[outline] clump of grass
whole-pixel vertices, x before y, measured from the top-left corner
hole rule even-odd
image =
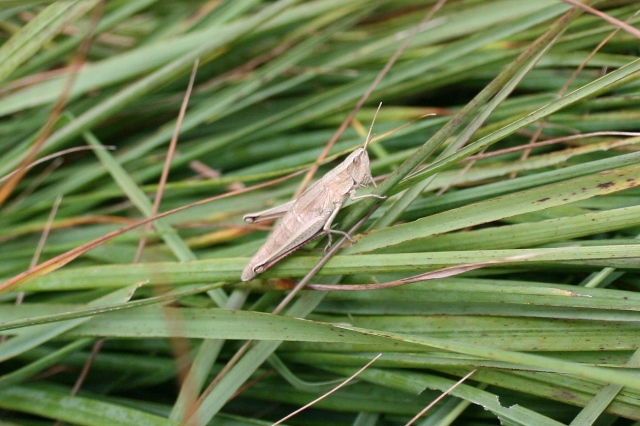
[[[639,25],[633,1],[598,5],[608,20],[559,1],[449,2],[422,24],[433,3],[364,1],[182,2],[85,0],[58,2],[15,2],[0,13],[3,43],[0,49],[1,218],[0,403],[6,419],[25,425],[53,419],[75,424],[270,424],[329,391],[381,353],[352,383],[288,420],[286,424],[406,424],[445,391],[451,394],[421,416],[417,424],[591,424],[595,417],[614,425],[640,419],[638,367],[638,186],[638,81],[637,34],[620,22]],[[318,177],[362,142],[379,101],[383,103],[370,149],[373,175],[381,178],[375,191],[390,197],[381,205],[369,198],[345,207],[335,224],[346,231],[360,221],[353,244],[335,247],[318,271],[323,239],[289,257],[247,284],[239,281],[240,272],[269,230],[245,224],[241,216],[291,199],[301,186],[302,174],[316,163]],[[372,86],[367,101],[321,163],[317,160],[331,136]],[[186,113],[175,126],[194,62],[200,61]],[[284,308],[276,308],[304,275],[310,284]],[[372,84],[396,51],[402,53],[380,82]],[[178,140],[176,152],[165,165],[171,139]],[[419,28],[405,51],[397,50]]]

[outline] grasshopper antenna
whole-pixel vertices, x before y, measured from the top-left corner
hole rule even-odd
[[[363,148],[366,150],[369,142],[370,142],[372,133],[372,130],[377,116],[380,109],[382,105],[382,102],[381,102],[378,107],[372,121],[366,140]]]

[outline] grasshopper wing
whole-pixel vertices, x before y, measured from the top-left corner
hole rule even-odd
[[[299,199],[292,202],[292,206],[282,217],[264,244],[252,258],[243,271],[240,279],[247,281],[253,278],[257,273],[261,273],[286,256],[318,236],[322,235],[322,229],[333,210],[333,204],[320,186],[319,190],[305,191]]]

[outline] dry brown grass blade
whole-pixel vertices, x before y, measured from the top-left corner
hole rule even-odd
[[[361,291],[376,290],[392,288],[418,282],[455,276],[473,270],[480,269],[487,266],[522,261],[553,253],[563,252],[571,248],[565,247],[563,248],[546,250],[542,252],[534,253],[526,253],[519,255],[504,257],[481,262],[469,263],[445,268],[397,280],[384,283],[370,284],[335,285],[323,284],[309,284],[305,288],[323,291]]]
[[[174,157],[179,136],[182,123],[184,119],[189,100],[193,89],[195,78],[199,63],[199,60],[196,60],[191,73],[187,89],[184,95],[183,99],[172,137],[170,142],[159,182],[158,187],[151,210],[151,216],[156,215],[159,210],[160,204],[162,200],[172,161]],[[147,237],[142,237],[139,242],[134,259],[134,264],[139,262],[147,242]],[[149,230],[151,224],[147,224],[145,229]]]
[[[530,144],[520,146],[516,146],[499,150],[492,151],[488,153],[480,153],[462,160],[462,162],[476,161],[481,159],[490,158],[518,151],[568,142],[574,140],[578,140],[591,137],[604,136],[628,136],[632,137],[636,136],[640,136],[640,133],[635,132],[605,131],[599,132],[585,133],[550,139],[542,142],[537,142]],[[611,148],[624,144],[617,141],[604,143]]]
[[[474,374],[477,370],[474,369],[466,375],[444,392],[437,398],[429,404],[404,426],[411,426],[421,417],[446,396],[467,380],[470,376]]]
[[[108,146],[100,147],[86,146],[82,146],[74,147],[59,151],[41,158],[25,166],[27,170],[45,162],[61,157],[67,154],[86,150],[103,149],[111,150],[115,150],[115,146],[110,145]],[[20,170],[16,170],[11,172],[4,176],[0,177],[0,182],[7,180],[16,173]]]
[[[272,424],[272,426],[276,426],[282,423],[291,418],[329,396],[345,386],[352,381],[359,375],[368,368],[378,359],[382,356],[382,352],[374,358],[356,372],[334,388],[321,396],[295,411],[291,413],[283,418]]]
[[[640,31],[634,27],[609,15],[581,2],[574,0],[561,0],[575,7],[583,10],[589,13],[599,17],[617,27],[627,32],[635,37],[640,39]]]
[[[14,174],[12,174],[4,185],[0,187],[0,205],[4,204],[18,184],[27,172],[29,165],[33,163],[53,130],[55,125],[62,114],[69,98],[73,86],[91,45],[92,38],[102,15],[104,7],[104,1],[100,1],[96,6],[92,14],[89,28],[83,40],[72,59],[69,69],[69,77],[66,81],[65,85],[52,110],[44,126],[39,133],[34,142]]]

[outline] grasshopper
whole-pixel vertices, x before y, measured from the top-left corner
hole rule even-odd
[[[285,257],[309,242],[324,235],[328,235],[329,241],[327,248],[331,245],[331,234],[341,234],[353,241],[345,232],[331,229],[331,225],[348,197],[353,200],[369,197],[386,199],[386,197],[373,194],[356,196],[356,189],[366,186],[370,183],[376,186],[371,173],[367,147],[370,141],[373,124],[380,108],[379,106],[374,117],[363,147],[355,149],[343,162],[327,173],[302,193],[299,198],[278,206],[259,212],[245,215],[243,219],[247,222],[252,223],[281,218],[264,244],[252,258],[244,269],[241,276],[242,281],[248,281],[266,270]]]

